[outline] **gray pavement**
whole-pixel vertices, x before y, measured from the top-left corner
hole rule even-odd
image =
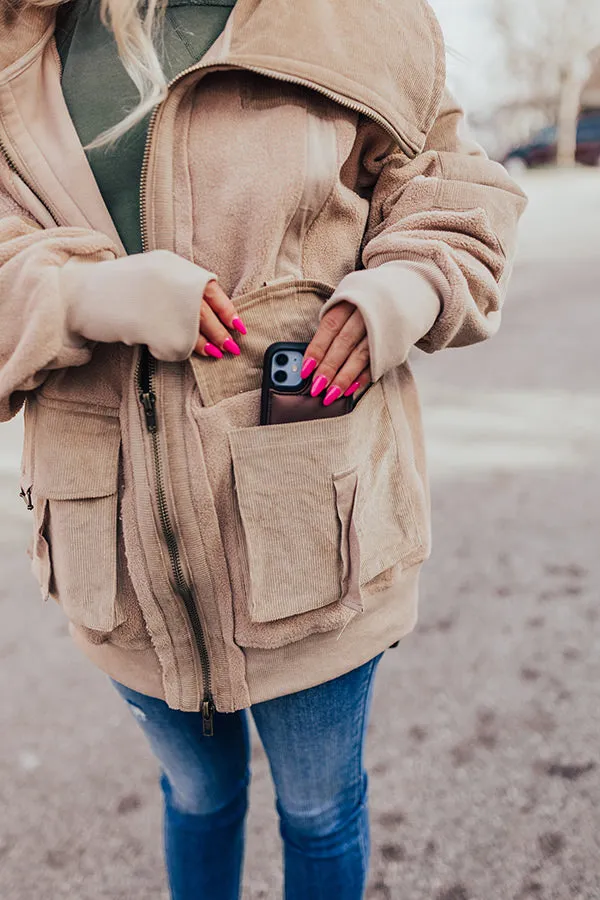
[[[433,485],[435,551],[424,571],[419,630],[387,654],[379,670],[368,747],[371,780],[373,849],[370,900],[600,900],[600,635],[599,631],[600,373],[600,261],[596,242],[600,217],[600,172],[528,176],[525,186],[533,199],[522,232],[522,247],[501,334],[486,345],[432,356],[415,355],[414,366],[422,391]],[[0,610],[0,900],[163,900],[166,896],[160,849],[160,808],[154,765],[139,733],[103,676],[82,660],[71,644],[59,609],[40,603],[24,551],[29,522],[16,495],[20,422],[0,428]],[[256,739],[244,900],[276,900],[281,894],[280,849],[266,759]]]

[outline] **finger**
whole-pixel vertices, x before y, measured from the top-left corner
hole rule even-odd
[[[240,354],[240,349],[220,320],[210,307],[202,303],[200,320],[199,337],[203,337],[208,342],[220,350],[229,352],[236,356]]]
[[[311,392],[314,396],[321,392],[326,386],[331,384],[342,367],[346,362],[357,346],[366,337],[366,326],[362,315],[359,310],[355,309],[342,328],[331,343],[324,357],[315,372]],[[358,374],[369,360],[365,360],[355,374]]]
[[[210,357],[219,359],[223,357],[223,352],[210,342],[208,342],[201,334],[197,341],[193,352],[206,357]]]
[[[242,334],[246,334],[247,329],[242,321],[237,314],[235,307],[230,299],[220,286],[217,281],[211,280],[206,286],[203,298],[205,302],[215,314],[225,327],[235,329]]]
[[[305,351],[301,373],[303,378],[309,377],[317,368],[325,356],[335,338],[355,311],[356,306],[343,300],[326,313],[321,320],[315,335]]]
[[[348,389],[344,392],[344,396],[347,397],[351,396],[367,387],[372,381],[372,375],[370,367],[362,372],[354,382],[352,382]]]
[[[331,383],[325,395],[324,405],[328,406],[343,395],[349,396],[359,388],[367,384],[370,377],[370,357],[368,340],[366,336],[356,347],[342,366]]]

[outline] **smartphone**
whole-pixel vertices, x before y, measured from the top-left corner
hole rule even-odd
[[[312,384],[312,376],[302,379],[301,374],[302,360],[308,345],[294,342],[276,342],[268,347],[264,355],[261,406],[261,425],[281,424],[340,416],[351,411],[354,404],[354,398],[342,396],[328,406],[323,405],[324,394],[313,398],[309,395]]]

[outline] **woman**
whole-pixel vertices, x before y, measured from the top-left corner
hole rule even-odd
[[[39,0],[10,5],[4,0],[0,54],[0,415],[6,420],[26,406],[21,493],[33,515],[32,561],[42,591],[63,605],[75,642],[116,684],[148,738],[162,768],[167,866],[175,900],[239,898],[248,771],[247,707],[253,715],[272,768],[284,847],[285,898],[361,898],[369,857],[367,783],[362,757],[374,671],[384,651],[415,625],[419,571],[430,550],[429,502],[418,399],[407,358],[413,344],[429,352],[483,340],[497,331],[524,197],[503,170],[462,134],[462,114],[445,88],[444,43],[426,0],[306,0],[170,1],[165,14],[152,0],[138,11],[130,0],[62,4]],[[263,353],[279,340],[308,343],[302,372],[328,407],[345,395],[360,397],[351,412],[331,418],[269,426],[258,425]]]

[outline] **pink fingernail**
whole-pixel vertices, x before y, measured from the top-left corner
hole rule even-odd
[[[232,325],[237,331],[243,335],[247,335],[247,328],[239,317],[235,317],[232,321]]]
[[[324,406],[328,406],[330,405],[341,396],[342,392],[340,387],[334,385],[330,387],[325,396],[323,403]]]
[[[239,347],[235,341],[229,336],[223,343],[223,348],[234,355],[239,356],[241,351]]]
[[[314,381],[310,393],[312,397],[318,396],[328,383],[328,379],[323,375],[319,375]]]
[[[313,358],[309,357],[304,362],[301,371],[301,376],[303,379],[308,377],[312,374],[315,369],[317,365],[317,361]]]
[[[354,381],[344,393],[344,396],[347,397],[351,396],[360,386],[360,382],[358,381]]]
[[[205,353],[214,358],[219,359],[223,357],[222,353],[217,347],[210,343],[206,343],[204,347]]]

